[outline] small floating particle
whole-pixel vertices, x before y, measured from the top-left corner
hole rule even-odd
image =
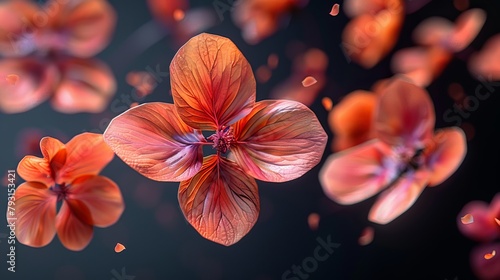
[[[317,81],[314,77],[310,76],[306,77],[302,82],[302,85],[305,87],[309,87],[317,83]]]
[[[184,11],[180,9],[176,9],[173,13],[173,17],[175,21],[179,21],[183,20],[185,16],[185,12]]]
[[[487,260],[491,259],[496,255],[496,251],[494,250],[490,253],[488,253],[484,255],[484,258]]]
[[[15,74],[11,74],[7,75],[5,79],[6,79],[7,82],[11,85],[16,85],[19,80],[19,76]]]
[[[471,214],[467,214],[462,217],[461,218],[461,222],[464,224],[470,224],[474,222],[474,219],[472,215]]]
[[[274,54],[270,54],[268,58],[268,66],[270,69],[274,69],[278,66],[279,60],[279,59],[278,55]]]
[[[326,111],[331,111],[333,107],[333,101],[328,97],[323,97],[322,100],[322,104]]]
[[[118,253],[119,253],[126,249],[124,245],[120,243],[117,243],[115,247],[115,252]]]
[[[330,15],[333,16],[337,16],[339,13],[340,9],[340,5],[338,4],[334,4],[332,7],[331,12],[330,10]]]
[[[315,213],[310,213],[308,217],[308,224],[311,230],[317,230],[317,229],[319,225],[320,218],[319,214]]]
[[[257,80],[261,83],[265,83],[271,78],[272,74],[271,70],[265,65],[263,65],[259,67],[258,68],[256,71]]]
[[[364,246],[368,245],[369,244],[373,241],[374,237],[374,229],[371,227],[366,227],[362,232],[358,240],[359,245]]]

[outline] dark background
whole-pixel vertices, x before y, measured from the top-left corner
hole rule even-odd
[[[168,279],[248,279],[257,280],[280,279],[285,271],[312,255],[318,245],[317,238],[328,239],[341,245],[306,279],[474,279],[469,266],[469,251],[478,244],[461,235],[457,228],[457,216],[462,207],[471,200],[490,201],[498,190],[499,129],[499,99],[496,90],[465,120],[475,128],[475,135],[468,143],[468,154],[458,171],[440,186],[426,189],[412,208],[388,225],[374,225],[367,221],[367,214],[376,197],[351,206],[341,206],[331,201],[324,195],[317,178],[322,163],[301,178],[287,183],[275,184],[260,182],[261,210],[259,220],[247,236],[229,248],[203,239],[184,219],[177,203],[177,183],[159,183],[146,179],[128,167],[118,157],[101,173],[118,183],[124,196],[126,209],[118,223],[106,229],[96,228],[90,245],[81,252],[73,252],[64,248],[56,237],[47,247],[36,249],[17,243],[16,248],[16,273],[7,273],[6,255],[9,251],[5,239],[0,239],[0,279],[62,279],[81,280],[114,279],[113,269],[120,275],[122,268],[137,280]],[[280,63],[267,83],[257,85],[258,100],[268,98],[272,89],[290,76],[291,62],[285,55],[288,43],[295,41],[324,50],[329,55],[328,82],[312,107],[332,139],[327,123],[327,113],[321,105],[321,97],[328,96],[335,102],[350,91],[369,88],[377,80],[391,76],[390,55],[370,71],[347,61],[339,46],[342,30],[349,19],[341,12],[336,18],[329,15],[333,1],[312,0],[306,8],[292,15],[289,26],[256,45],[246,44],[226,11],[223,20],[206,31],[231,38],[244,54],[255,70],[266,62],[270,53],[279,53]],[[111,43],[98,57],[109,64],[117,78],[118,90],[113,100],[131,95],[132,88],[125,83],[125,74],[133,70],[144,71],[148,66],[165,72],[178,47],[168,35],[144,50],[134,51],[143,40],[129,39],[137,29],[153,19],[144,1],[128,1],[112,0],[118,16],[117,28]],[[101,114],[82,114],[66,115],[55,112],[47,102],[25,113],[10,115],[0,114],[0,170],[15,169],[22,156],[17,150],[25,139],[22,132],[34,128],[65,141],[84,131],[103,132],[109,120],[120,113],[110,108]],[[467,70],[466,58],[475,50],[479,50],[487,39],[500,31],[499,1],[471,1],[471,6],[484,9],[488,16],[485,26],[469,48],[455,56],[442,75],[427,88],[436,106],[436,128],[455,125],[444,120],[443,113],[454,105],[447,93],[449,84],[459,82],[470,96],[480,84]],[[454,20],[460,13],[450,0],[434,0],[422,9],[407,16],[396,49],[413,46],[411,32],[418,23],[430,16],[441,16]],[[169,81],[167,77],[143,102],[154,101],[172,102],[169,92]],[[367,246],[358,246],[357,239],[365,226],[374,226],[375,240]],[[307,218],[312,211],[320,214],[321,220],[317,231],[309,229]],[[191,6],[213,8],[211,1],[191,1]],[[0,206],[5,207],[7,193],[6,188],[0,192]],[[117,242],[124,243],[126,250],[118,254],[113,251]],[[7,233],[7,228],[1,225],[0,233]],[[323,159],[331,153],[328,145]]]

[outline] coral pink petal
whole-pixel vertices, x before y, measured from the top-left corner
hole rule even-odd
[[[429,180],[429,186],[434,186],[441,183],[453,174],[463,161],[467,151],[467,142],[465,134],[460,128],[456,127],[447,128],[437,131],[432,141],[434,142],[434,149],[429,152],[430,153],[427,157],[427,167],[431,170],[432,174]]]
[[[67,199],[63,203],[59,212],[56,218],[56,227],[58,236],[61,242],[67,249],[75,251],[81,251],[89,244],[92,238],[93,234],[92,218],[89,209],[81,202],[77,200]]]
[[[325,193],[328,197],[337,202],[343,204],[351,204],[359,202],[368,198],[374,195],[386,187],[390,180],[395,174],[395,170],[384,169],[383,165],[383,161],[387,151],[383,144],[377,140],[373,140],[357,146],[334,154],[327,159],[319,173],[319,179]]]
[[[107,1],[97,0],[89,0],[85,1],[72,1],[71,5],[65,5],[66,9],[61,17],[62,19],[59,23],[64,30],[64,34],[67,41],[65,47],[71,55],[78,57],[89,57],[93,56],[105,48],[111,39],[115,28],[117,18],[116,13],[111,5]],[[61,2],[56,0],[56,2]]]
[[[394,146],[415,147],[420,148],[423,146],[423,142],[431,138],[434,130],[435,120],[435,116],[434,107],[431,99],[425,90],[406,80],[396,77],[383,92],[375,112],[375,128],[379,139],[388,144]]]
[[[455,27],[451,36],[449,39],[448,46],[452,51],[457,52],[461,51],[467,47],[476,37],[479,33],[483,26],[486,20],[486,12],[483,10],[475,8],[477,9],[471,9],[462,13],[456,21]]]
[[[170,67],[172,94],[176,108],[182,120],[191,127],[198,129],[216,130],[222,126],[230,125],[247,115],[251,110],[255,102],[256,95],[256,82],[250,64],[232,41],[224,37],[203,33],[192,38],[177,52],[172,61]]]
[[[495,80],[500,80],[500,34],[497,34],[488,39],[479,53],[473,54],[469,59],[469,64],[468,68],[474,75],[482,78],[486,77]]]
[[[214,242],[227,246],[235,244],[250,231],[257,220],[260,209],[258,190],[255,180],[247,175],[240,167],[233,162],[217,156],[212,155],[205,158],[203,166],[199,173],[190,179],[180,183],[178,198],[181,208],[187,220],[202,236]]]
[[[471,239],[476,241],[485,242],[492,241],[496,238],[500,236],[500,232],[496,223],[493,216],[489,212],[488,203],[481,201],[471,201],[464,206],[457,217],[457,225],[461,233]],[[474,218],[474,222],[469,224],[465,224],[461,222],[461,218],[467,214],[471,214]]]
[[[107,227],[117,222],[124,210],[124,201],[120,190],[116,183],[106,177],[89,175],[80,177],[72,182],[70,198],[81,202],[86,205],[92,217],[93,225],[99,227]]]
[[[0,112],[11,114],[16,113],[21,113],[30,110],[48,99],[55,84],[58,79],[58,75],[54,66],[49,63],[45,64],[33,58],[20,58],[18,59],[4,59],[0,60],[0,93]],[[9,75],[17,75],[19,78],[15,85],[9,82],[4,78]]]
[[[498,255],[500,252],[500,242],[496,242],[494,243],[489,243],[478,246],[472,249],[470,256],[471,267],[476,276],[480,279],[489,280],[493,280],[500,279],[500,256]],[[486,257],[489,253],[491,258]],[[494,251],[497,253],[493,256]]]
[[[21,243],[33,247],[42,247],[51,242],[56,232],[56,201],[57,197],[43,184],[34,182],[27,182],[22,184],[16,189],[14,210],[7,208],[7,221],[15,221],[15,227],[16,239]],[[10,220],[10,218],[17,218],[17,220]]]
[[[446,47],[444,45],[453,33],[454,25],[451,21],[441,17],[430,17],[421,22],[415,29],[412,34],[414,41],[420,45],[425,46],[435,46]]]
[[[118,243],[116,244],[114,249],[116,253],[119,253],[126,249],[124,245],[120,243]]]
[[[327,135],[313,112],[304,105],[298,102],[285,100],[269,100],[257,102],[251,113],[235,124],[234,129],[235,138],[237,142],[231,150],[234,154],[235,161],[241,166],[246,173],[259,180],[275,182],[282,182],[292,180],[301,176],[318,164],[322,157],[327,141]]]
[[[114,154],[110,147],[105,143],[102,135],[94,133],[82,133],[71,139],[66,145],[66,159],[64,164],[56,175],[56,183],[70,183],[78,177],[85,175],[96,175],[113,159]]]
[[[2,27],[0,30],[0,56],[14,57],[19,57],[24,56],[34,51],[36,47],[34,43],[33,36],[29,36],[26,32],[28,30],[36,34],[36,29],[34,25],[34,18],[39,11],[37,5],[30,1],[2,1],[0,4],[0,26]]]
[[[375,223],[382,224],[386,224],[392,221],[401,215],[411,207],[425,188],[427,181],[428,175],[426,171],[420,171],[416,173],[404,175],[399,179],[388,189],[381,193],[377,200],[370,211],[368,219]]]
[[[33,156],[26,156],[22,159],[18,165],[17,171],[22,178],[26,181],[39,182],[45,184],[46,186],[50,186],[54,184],[54,178],[52,178],[53,172],[52,168],[51,163],[56,157],[57,153],[65,148],[64,144],[58,140],[54,138],[48,137],[43,137],[40,142],[40,148],[44,157],[45,158],[40,158]]]
[[[69,114],[85,112],[92,113],[100,113],[106,109],[110,100],[115,93],[116,89],[116,82],[111,70],[107,65],[100,61],[92,59],[81,59],[73,58],[64,60],[57,63],[62,74],[62,79],[55,92],[54,96],[51,101],[53,108],[60,112]]]
[[[113,119],[104,134],[105,141],[124,162],[144,176],[157,181],[182,181],[194,176],[201,168],[203,159],[201,143],[205,141],[201,132],[193,129],[181,121],[173,105],[164,103],[147,103],[130,109]]]

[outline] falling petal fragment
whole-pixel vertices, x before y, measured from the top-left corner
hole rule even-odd
[[[308,224],[310,229],[314,231],[315,229],[316,231],[319,225],[320,218],[319,214],[315,213],[310,213],[308,217]]]
[[[330,15],[333,16],[337,16],[339,14],[339,10],[340,8],[339,4],[334,4],[332,7],[331,12],[330,10]]]
[[[488,253],[484,255],[484,258],[487,260],[491,259],[496,255],[496,251],[494,250],[490,253]]]
[[[117,243],[114,250],[115,250],[116,253],[119,253],[126,249],[124,245],[120,243]]]
[[[326,111],[331,111],[333,107],[333,100],[332,102],[331,98],[327,97],[323,97],[322,100],[322,104]]]
[[[368,245],[369,244],[373,241],[374,237],[374,229],[371,227],[366,227],[362,232],[358,240],[359,245],[364,246]]]
[[[317,83],[317,81],[314,77],[310,76],[306,77],[302,82],[302,85],[305,87],[309,87]]]
[[[466,214],[465,216],[461,217],[461,222],[464,224],[470,224],[474,222],[474,219],[472,215],[470,214]]]
[[[11,85],[15,86],[19,80],[19,76],[15,74],[10,74],[6,76],[6,81]]]

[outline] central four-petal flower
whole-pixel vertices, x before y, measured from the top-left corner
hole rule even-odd
[[[181,181],[178,196],[181,208],[186,218],[197,231],[206,238],[224,245],[234,244],[247,234],[256,222],[260,208],[258,191],[255,179],[274,182],[283,182],[298,178],[320,162],[327,140],[327,135],[313,112],[301,103],[285,100],[268,100],[255,102],[256,82],[250,65],[235,45],[228,38],[207,34],[201,34],[189,40],[177,53],[170,64],[171,86],[174,104],[158,103],[147,103],[130,109],[114,119],[104,134],[105,140],[122,160],[143,175],[151,179],[161,181]],[[203,145],[212,145],[217,153],[203,157]],[[212,135],[205,139],[201,131],[214,131]]]

